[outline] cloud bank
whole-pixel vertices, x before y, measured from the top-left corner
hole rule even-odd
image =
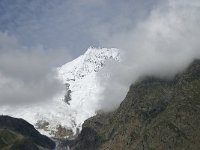
[[[199,31],[200,23],[200,1],[196,0],[187,1],[187,0],[167,0],[161,3],[158,3],[156,7],[152,10],[146,19],[138,22],[134,27],[130,25],[128,29],[124,30],[105,36],[103,43],[110,47],[116,47],[121,49],[122,62],[118,64],[111,64],[105,69],[111,70],[112,76],[108,81],[104,78],[100,77],[101,82],[104,89],[99,100],[100,108],[106,111],[108,111],[116,109],[124,98],[131,83],[133,83],[139,78],[143,76],[154,76],[162,78],[171,78],[177,73],[182,71],[196,58],[200,58],[200,29]],[[123,19],[118,22],[123,22]],[[100,73],[103,74],[104,70]]]
[[[17,39],[13,36],[11,36],[6,33],[0,32],[0,101],[1,105],[24,105],[32,103],[43,102],[50,100],[56,95],[63,91],[65,89],[63,84],[56,78],[56,71],[52,69],[52,65],[53,66],[57,58],[56,58],[58,54],[47,52],[41,47],[32,48],[26,47],[19,43]],[[68,56],[66,54],[66,62]]]

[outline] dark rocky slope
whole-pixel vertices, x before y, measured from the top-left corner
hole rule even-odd
[[[47,137],[43,135],[42,135],[30,124],[24,120],[22,119],[18,119],[7,116],[0,116],[0,149],[3,150],[35,150],[52,149],[55,147],[55,143]]]
[[[106,114],[100,114],[85,121],[82,132],[76,140],[69,143],[72,150],[95,150],[99,149],[104,150],[200,150],[200,60],[195,60],[186,71],[178,75],[171,81],[158,79],[156,78],[150,77],[138,82],[131,86],[129,91],[125,99],[114,113]]]

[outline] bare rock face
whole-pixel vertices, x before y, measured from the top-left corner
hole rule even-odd
[[[61,139],[68,138],[72,138],[73,136],[73,131],[69,129],[65,129],[67,128],[61,126],[60,124],[57,128],[57,130],[54,135],[55,135],[55,138]]]
[[[86,150],[90,149],[97,150],[158,150],[187,150],[189,149],[196,150],[200,149],[200,60],[195,60],[186,71],[178,75],[172,80],[164,80],[151,77],[148,77],[132,85],[125,99],[120,106],[115,112],[108,114],[100,114],[85,121],[82,132],[76,140],[70,143],[71,149],[78,150]]]

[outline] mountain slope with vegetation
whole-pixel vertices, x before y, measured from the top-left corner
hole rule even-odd
[[[131,86],[129,91],[125,99],[120,106],[115,112],[107,114],[100,114],[85,121],[82,132],[76,140],[70,143],[71,150],[130,150],[170,150],[168,149],[177,150],[186,150],[190,149],[195,150],[200,150],[200,60],[195,60],[184,73],[179,74],[172,80],[164,80],[151,77],[147,77],[144,79],[139,81]]]
[[[42,135],[30,124],[24,120],[22,119],[18,119],[7,116],[0,116],[0,149],[3,150],[49,150],[54,148],[55,147],[55,143],[47,137],[43,135]]]

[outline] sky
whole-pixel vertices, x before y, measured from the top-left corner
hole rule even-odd
[[[15,1],[11,0],[0,0],[0,103],[7,105],[31,103],[48,100],[63,90],[63,86],[56,78],[55,68],[74,59],[85,52],[89,46],[100,47],[105,47],[109,48],[114,47],[120,49],[122,60],[121,64],[109,64],[106,69],[111,70],[113,77],[109,80],[99,77],[104,88],[99,101],[102,109],[111,110],[118,106],[125,96],[130,85],[136,81],[140,77],[149,75],[164,78],[171,78],[176,74],[183,71],[195,58],[200,58],[199,44],[200,34],[200,0],[161,0],[79,0],[19,0]]]
[[[63,50],[70,52],[70,55],[74,58],[85,52],[88,47],[93,46],[99,47],[100,46],[105,46],[103,41],[104,35],[99,35],[102,29],[108,28],[108,26],[112,24],[112,28],[106,29],[105,34],[111,34],[120,30],[125,30],[136,23],[138,20],[143,18],[148,15],[149,11],[156,5],[157,1],[155,0],[127,0],[123,1],[119,0],[58,0],[19,0],[15,1],[11,0],[0,0],[0,31],[9,35],[16,37],[19,42],[23,45],[34,47],[38,46],[55,51]],[[62,63],[63,61],[57,63]]]
[[[111,37],[116,32],[126,30],[135,25],[138,21],[143,19],[148,16],[149,11],[154,8],[157,2],[156,0],[128,0],[124,1],[118,0],[50,0],[19,0],[15,1],[11,0],[0,0],[0,101],[2,105],[20,105],[47,101],[64,90],[63,84],[56,78],[56,73],[55,68],[64,64],[84,53],[88,47],[92,46],[99,47],[112,46],[107,43],[107,37]]]

